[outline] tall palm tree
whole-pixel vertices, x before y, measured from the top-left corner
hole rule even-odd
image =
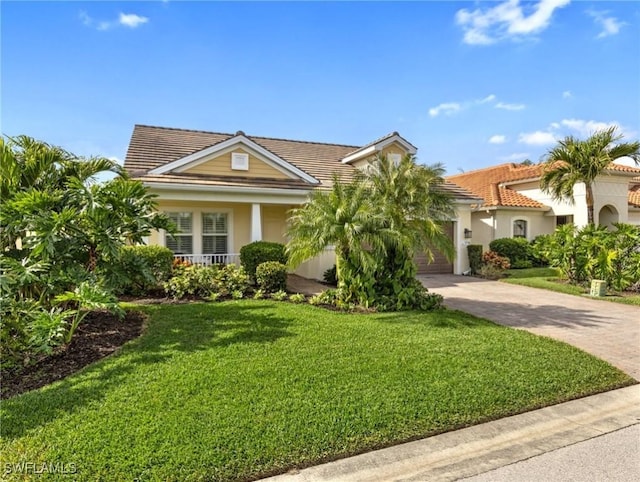
[[[574,186],[578,183],[585,183],[588,220],[589,225],[594,223],[594,209],[593,184],[597,177],[605,171],[614,160],[626,156],[631,158],[640,165],[640,142],[618,143],[623,136],[616,133],[616,127],[611,127],[604,130],[598,131],[586,140],[580,140],[570,136],[560,141],[557,146],[548,152],[541,179],[541,186],[542,190],[552,195],[553,199],[574,202],[573,192]]]
[[[414,155],[407,154],[397,163],[387,156],[379,155],[370,162],[369,166],[356,174],[356,179],[370,187],[371,195],[383,211],[383,216],[392,231],[400,235],[393,239],[401,244],[394,249],[405,252],[412,261],[415,252],[424,252],[429,260],[433,260],[433,248],[440,250],[450,261],[455,256],[455,249],[452,242],[443,231],[443,222],[450,220],[456,216],[451,197],[443,188],[445,168],[440,164],[425,166],[416,164]]]
[[[339,289],[347,289],[346,280],[351,284],[353,276],[365,277],[375,269],[376,263],[371,248],[380,247],[382,238],[387,234],[383,226],[383,215],[371,200],[367,186],[359,182],[345,183],[334,175],[332,191],[314,191],[306,204],[291,211],[287,236],[291,239],[286,246],[290,264],[296,266],[305,261],[320,254],[329,246],[334,246],[336,255],[336,269]]]

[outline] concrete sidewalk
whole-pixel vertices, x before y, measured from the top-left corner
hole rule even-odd
[[[640,384],[629,387],[584,398],[415,441],[316,466],[266,479],[273,482],[340,481],[344,482],[405,481],[452,481],[480,474],[543,454],[550,453],[554,450],[640,424]],[[640,480],[640,468],[635,457],[628,461],[622,472],[632,480]],[[612,471],[611,477],[604,476],[601,480],[617,480]],[[620,467],[610,469],[618,475],[621,471]],[[566,480],[559,477],[545,480]]]

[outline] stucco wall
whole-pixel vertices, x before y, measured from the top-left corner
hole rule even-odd
[[[483,245],[483,250],[488,250],[490,242],[496,239],[513,237],[513,222],[518,219],[527,220],[527,238],[530,242],[537,236],[543,234],[549,234],[553,232],[555,228],[555,216],[549,215],[545,212],[530,210],[504,210],[483,211],[473,212],[471,216],[471,221],[473,236],[471,240],[471,244],[479,244]]]

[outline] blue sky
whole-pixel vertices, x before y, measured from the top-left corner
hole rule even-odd
[[[640,137],[640,2],[597,2],[558,0],[523,1],[513,0],[493,2],[178,2],[1,2],[1,131],[6,135],[26,134],[66,148],[77,154],[124,158],[134,123],[233,133],[240,129],[250,135],[361,145],[395,130],[419,148],[418,157],[421,163],[443,162],[450,174],[504,162],[539,159],[557,139],[569,134],[582,137],[603,126],[617,124],[629,140]]]

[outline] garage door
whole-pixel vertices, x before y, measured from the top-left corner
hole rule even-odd
[[[422,253],[416,256],[415,260],[417,265],[417,270],[418,274],[449,274],[453,273],[453,263],[448,261],[444,255],[433,248],[434,259],[432,263],[428,264],[426,256]],[[453,240],[453,233],[454,231],[453,222],[448,222],[443,227],[446,235]]]

